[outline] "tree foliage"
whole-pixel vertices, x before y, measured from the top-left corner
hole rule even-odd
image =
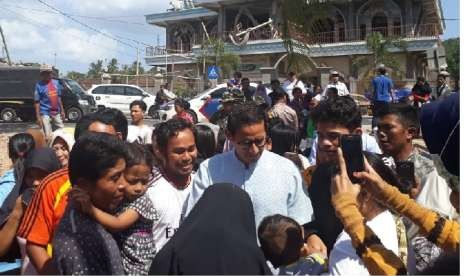
[[[95,62],[90,63],[88,72],[87,73],[87,77],[90,78],[99,78],[103,72],[103,60],[100,60],[100,59]]]
[[[116,58],[112,58],[108,63],[106,72],[110,74],[117,73],[119,72],[119,67],[118,60]]]
[[[135,61],[130,65],[128,66],[126,72],[125,70],[124,74],[132,75],[136,75],[137,71],[137,61]],[[139,74],[144,74],[145,71],[143,67],[142,68],[140,61],[139,64]]]
[[[366,42],[369,53],[369,55],[363,56],[358,56],[352,59],[352,64],[355,70],[357,71],[364,68],[367,70],[362,74],[361,78],[364,79],[372,77],[375,73],[376,67],[383,63],[387,68],[392,69],[393,74],[397,77],[401,78],[405,72],[399,71],[400,66],[398,62],[393,53],[388,50],[391,48],[398,48],[406,52],[406,45],[405,41],[399,40],[394,40],[386,38],[379,32],[374,32],[369,34],[366,38]]]
[[[71,71],[67,73],[66,78],[67,78],[77,81],[82,80],[86,78],[86,74],[84,74],[79,72],[73,71]]]
[[[443,44],[445,48],[446,54],[446,60],[448,67],[447,69],[450,74],[450,76],[456,80],[460,80],[460,39],[458,38],[453,38],[444,41]]]
[[[304,50],[310,45],[317,43],[317,35],[319,31],[318,24],[314,23],[322,21],[327,18],[330,8],[330,3],[324,0],[283,0],[280,2],[283,21],[279,22],[281,34],[286,49],[288,53],[288,61],[289,69],[292,68],[298,71],[302,68],[308,67],[309,59],[303,59],[301,55],[303,50]]]
[[[240,63],[240,58],[239,56],[228,51],[226,52],[224,40],[212,38],[206,42],[201,45],[203,54],[198,58],[197,62],[202,65],[205,61],[205,66],[212,65],[217,65],[220,69],[220,79],[224,78],[230,75],[233,71],[238,70]]]

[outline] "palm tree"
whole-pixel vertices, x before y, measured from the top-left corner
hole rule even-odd
[[[315,26],[315,22],[323,21],[327,17],[330,6],[329,2],[322,0],[280,0],[281,10],[281,16],[283,19],[280,25],[281,27],[281,35],[286,49],[288,53],[289,69],[292,68],[298,71],[309,66],[309,59],[303,59],[301,55],[305,55],[306,50],[311,45],[315,45],[318,41],[316,40],[319,30]]]
[[[353,75],[358,75],[362,85],[361,89],[366,90],[369,86],[369,82],[376,74],[376,68],[382,64],[392,72],[392,77],[400,79],[406,73],[402,71],[396,57],[389,49],[397,48],[406,53],[407,51],[406,47],[406,42],[401,40],[394,40],[386,38],[379,32],[374,32],[366,36],[366,43],[369,55],[353,57],[351,61],[352,66],[355,72]],[[365,71],[359,75],[359,71],[365,69]]]
[[[220,79],[223,79],[228,76],[234,71],[238,69],[240,64],[240,57],[237,55],[225,50],[225,44],[223,40],[214,38],[212,38],[204,42],[201,47],[203,53],[197,60],[198,64],[201,64],[206,66],[211,65],[217,65],[220,69]],[[204,76],[206,72],[204,67]]]
[[[97,62],[96,63],[92,62],[89,66],[89,69],[87,75],[90,78],[96,78],[100,77],[100,76],[103,71],[103,60],[97,60]]]
[[[108,62],[107,67],[107,73],[111,74],[116,73],[120,70],[119,69],[118,60],[115,58],[113,58]]]

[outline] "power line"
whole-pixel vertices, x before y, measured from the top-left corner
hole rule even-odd
[[[110,19],[113,18],[120,18],[118,17],[104,17],[88,16],[65,13],[70,16],[84,18],[98,20],[117,23],[127,24],[131,24],[145,27],[150,28],[150,27],[147,23],[135,22],[120,20]],[[16,5],[10,5],[6,4],[8,5],[3,5],[11,8],[15,8],[25,10],[38,12],[42,13],[59,14],[59,12],[46,10],[37,9],[24,7]],[[132,17],[136,17],[136,16],[130,16]],[[142,16],[138,16],[137,17],[141,17]]]
[[[33,19],[27,17],[10,9],[6,8],[3,9],[6,10],[12,13],[17,15],[19,17],[23,18],[24,21],[29,23],[33,25],[50,28],[57,28],[57,26],[48,25]],[[118,52],[128,57],[134,58],[134,56],[130,55],[123,51],[115,49],[112,49],[97,43],[95,43],[89,40],[86,40],[82,39],[82,37],[71,34],[66,34],[77,39],[84,42],[98,46],[102,48],[103,48],[117,52]]]
[[[53,10],[57,11],[57,12],[75,22],[95,32],[99,33],[104,36],[116,41],[122,44],[137,50],[139,50],[137,47],[122,40],[106,33],[99,30],[89,25],[78,20],[56,8],[41,0],[36,0],[39,2]]]
[[[105,33],[91,26],[76,19],[64,12],[54,7],[42,0],[36,0],[38,1],[44,5],[56,11],[66,17],[79,24],[96,32],[100,33],[105,36],[115,40],[119,42],[135,49],[139,48],[131,44],[121,41],[121,39],[137,43],[137,44],[141,44],[147,47],[151,47],[152,45],[130,38],[127,38],[122,36],[116,35],[112,35],[114,36]]]

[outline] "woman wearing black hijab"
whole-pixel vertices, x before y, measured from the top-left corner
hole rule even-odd
[[[175,234],[156,256],[152,264],[149,274],[189,274],[193,275],[204,274],[254,275],[265,274],[271,274],[263,254],[258,245],[252,203],[247,193],[241,189],[231,184],[215,184],[208,188]]]
[[[28,153],[24,160],[22,160],[21,168],[15,177],[16,183],[12,190],[7,197],[1,206],[0,211],[0,261],[11,261],[12,257],[17,255],[17,247],[13,242],[24,211],[37,185],[49,174],[60,169],[61,165],[54,151],[49,148],[36,148]]]

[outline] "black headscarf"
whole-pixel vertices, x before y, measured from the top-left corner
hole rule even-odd
[[[446,169],[451,173],[459,177],[460,168],[459,164],[460,158],[460,153],[459,149],[460,145],[460,130],[459,126],[460,114],[460,104],[459,93],[455,93],[443,100],[437,101],[423,106],[420,119],[423,137],[430,153],[440,155]]]
[[[27,191],[27,193],[31,192],[30,187],[26,187],[23,182],[26,173],[28,169],[33,168],[37,168],[42,170],[50,174],[51,173],[58,170],[61,166],[59,161],[54,151],[50,148],[37,148],[28,153],[27,157],[23,160],[19,160],[16,162],[14,167],[16,184],[3,203],[0,209],[0,227],[5,223],[13,209],[15,205],[16,199],[21,195]],[[23,197],[23,201],[25,200]]]
[[[206,189],[203,195],[175,234],[156,256],[151,266],[150,274],[189,274],[193,275],[204,274],[212,275],[229,274],[235,275],[260,274],[271,274],[264,256],[258,245],[252,203],[247,193],[241,189],[231,184],[215,184]]]

